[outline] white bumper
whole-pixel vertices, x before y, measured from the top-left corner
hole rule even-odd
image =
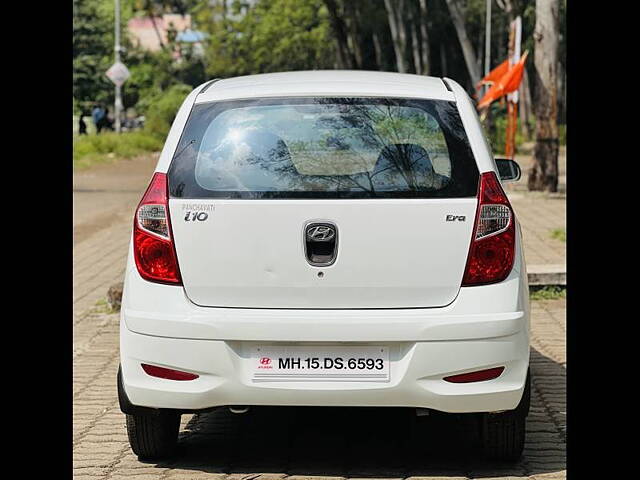
[[[461,288],[458,296],[448,307],[429,309],[358,310],[297,310],[210,308],[196,306],[187,299],[182,288],[149,283],[141,279],[132,263],[128,263],[121,315],[121,358],[123,385],[130,402],[139,406],[193,410],[225,405],[386,406],[422,407],[448,412],[475,412],[508,410],[516,407],[523,393],[529,361],[529,317],[528,288],[520,255],[506,281],[494,285]],[[391,364],[390,382],[282,382],[254,383],[251,378],[249,352],[256,344],[335,345],[384,345],[389,347]],[[498,379],[475,383],[457,384],[444,381],[443,377],[498,366],[507,367]],[[149,376],[140,367],[141,362],[197,373],[200,378],[190,381],[172,381]]]

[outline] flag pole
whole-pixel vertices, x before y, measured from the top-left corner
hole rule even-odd
[[[489,74],[490,70],[490,57],[491,23],[491,14],[492,0],[486,0],[486,8],[485,31],[485,48],[484,69],[484,73],[485,77]],[[482,90],[482,93],[485,94],[488,88],[486,84]]]
[[[507,95],[507,126],[505,144],[505,157],[513,158],[515,154],[515,139],[517,128],[518,91],[517,90]],[[512,67],[520,61],[521,49],[521,18],[519,15],[510,25],[510,29],[508,49],[509,55],[509,62]]]
[[[115,62],[120,63],[120,52],[121,48],[120,41],[120,0],[115,0]],[[115,90],[115,131],[119,133],[121,132],[121,112],[122,108],[121,87],[118,83],[116,83]]]

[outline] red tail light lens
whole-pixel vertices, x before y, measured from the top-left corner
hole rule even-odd
[[[179,268],[171,234],[168,200],[168,193],[166,175],[162,173],[155,173],[148,188],[136,210],[133,233],[134,238],[133,245],[135,262],[139,273],[146,280],[154,282],[178,285],[182,284]]]
[[[486,172],[481,175],[478,198],[478,209],[475,222],[473,235],[462,285],[467,286],[480,285],[500,282],[508,276],[513,266],[515,255],[515,221],[512,208],[494,172]]]
[[[505,368],[504,366],[499,367],[483,370],[456,375],[445,377],[444,376],[444,380],[451,383],[470,383],[474,382],[485,381],[497,378],[501,375]]]
[[[196,374],[175,370],[157,366],[145,364],[141,364],[143,369],[148,375],[159,378],[181,381],[185,381],[194,380],[200,377]]]

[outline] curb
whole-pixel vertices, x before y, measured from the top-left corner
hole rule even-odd
[[[527,266],[528,280],[529,286],[566,286],[566,265],[562,264],[545,264],[541,265],[531,265]]]

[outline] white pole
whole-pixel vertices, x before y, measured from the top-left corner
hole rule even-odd
[[[492,0],[487,0],[486,3],[485,40],[485,50],[484,75],[486,76],[490,71],[490,57],[491,35],[491,8]],[[487,86],[485,86],[482,92],[486,93]]]
[[[115,61],[120,62],[120,48],[121,50],[120,41],[120,0],[115,0]],[[121,131],[121,125],[120,121],[122,106],[121,89],[121,85],[116,85],[115,90],[115,129],[119,134]]]

